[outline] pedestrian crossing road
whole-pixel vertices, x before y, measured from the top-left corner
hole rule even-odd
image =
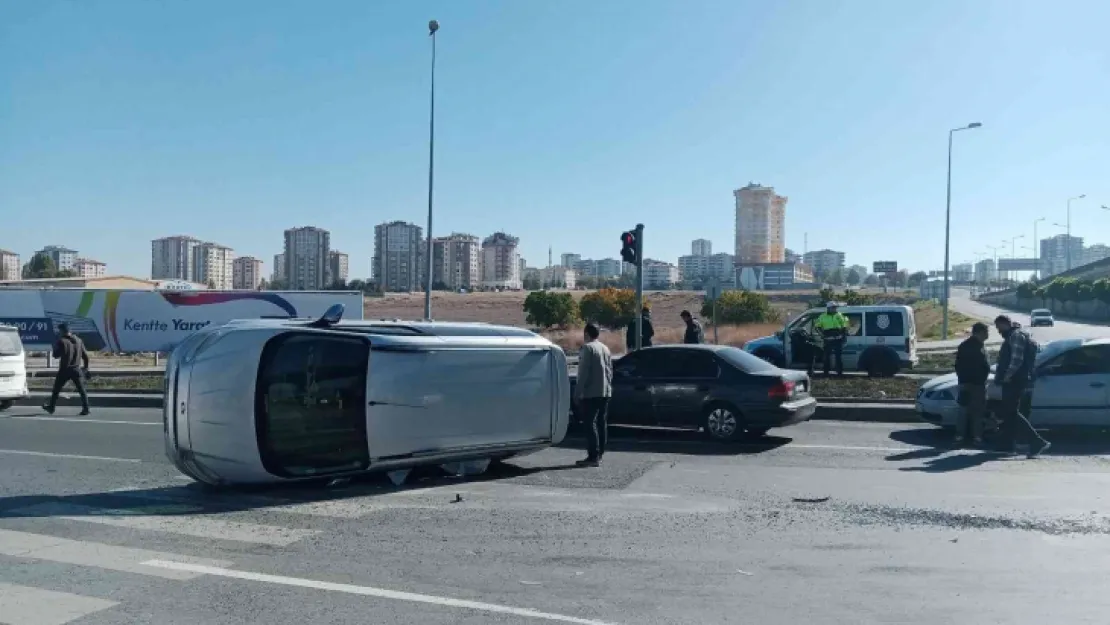
[[[0,417],[0,622],[9,625],[117,625],[137,623],[216,625],[307,623],[704,623],[759,622],[879,622],[867,615],[903,614],[909,623],[956,622],[972,604],[993,606],[997,622],[1101,623],[1110,603],[1098,582],[1110,559],[1110,464],[1097,452],[1025,462],[930,447],[931,429],[916,426],[814,423],[783,432],[791,436],[740,446],[708,446],[690,434],[618,432],[602,469],[574,468],[582,453],[579,441],[517,460],[480,479],[461,480],[430,473],[399,489],[382,477],[342,484],[213,492],[181,477],[161,457],[157,412],[120,410],[67,421],[37,419],[30,411]],[[1061,588],[1067,588],[1067,606],[1053,605]]]

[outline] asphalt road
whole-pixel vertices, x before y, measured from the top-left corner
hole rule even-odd
[[[151,410],[102,410],[82,419],[71,408],[50,418],[34,408],[17,408],[0,416],[0,622],[16,625],[78,624],[409,623],[769,623],[1104,623],[1110,602],[1102,580],[1110,561],[1110,455],[1110,439],[1060,441],[1061,453],[1032,461],[971,452],[945,452],[929,427],[822,422],[787,429],[759,444],[724,446],[702,443],[695,435],[654,430],[617,430],[602,469],[572,468],[583,454],[579,440],[523,458],[480,481],[432,477],[400,490],[377,478],[337,488],[315,486],[222,494],[207,492],[181,478],[163,458],[159,412]]]
[[[1006,314],[1031,330],[1034,337],[1043,344],[1055,340],[1073,338],[1103,338],[1110,337],[1110,326],[1058,320],[1053,327],[1028,328],[1029,319],[1027,314],[1007,310],[970,299],[969,290],[962,288],[952,288],[951,309],[969,316],[986,321],[990,326],[997,315]],[[964,337],[947,341],[933,341],[919,344],[925,348],[943,347],[956,347]],[[1000,338],[992,327],[990,343],[999,343]]]

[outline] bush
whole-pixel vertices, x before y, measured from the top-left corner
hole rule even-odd
[[[1030,281],[1021,283],[1017,288],[1017,294],[1019,298],[1026,299],[1035,297],[1035,295],[1037,288],[1036,284]]]
[[[603,327],[611,329],[625,328],[634,319],[637,312],[635,308],[635,291],[631,289],[604,288],[584,295],[579,304],[579,315],[584,321],[593,322]],[[645,298],[644,305],[649,305]]]
[[[872,305],[876,302],[874,296],[847,289],[838,295],[833,288],[824,288],[820,290],[817,299],[809,304],[813,308],[824,308],[828,301],[834,301],[842,303],[847,306],[857,306]]]
[[[578,310],[575,302],[571,294],[566,292],[532,291],[526,298],[523,305],[523,310],[527,315],[526,320],[528,324],[542,328],[559,327],[566,327],[578,321]]]
[[[717,325],[728,324],[765,323],[779,321],[778,311],[771,307],[768,299],[765,295],[749,291],[732,290],[722,292],[717,301]],[[712,300],[707,300],[702,307],[701,316],[705,319],[712,319],[714,306]]]

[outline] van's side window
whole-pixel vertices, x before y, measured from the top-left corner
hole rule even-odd
[[[894,337],[900,337],[905,335],[905,320],[904,316],[900,311],[894,310],[867,312],[865,315],[865,330],[867,336]]]
[[[256,390],[256,420],[258,439],[264,465],[269,472],[283,476],[321,475],[365,468],[369,462],[366,427],[366,407],[365,392],[370,344],[360,338],[303,333],[281,335],[271,340],[264,349],[260,362]]]
[[[862,313],[854,312],[844,314],[849,319],[849,328],[846,336],[853,337],[862,336],[863,330],[863,317]]]

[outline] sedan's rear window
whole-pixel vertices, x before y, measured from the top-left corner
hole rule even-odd
[[[760,373],[777,371],[778,367],[760,358],[735,347],[728,347],[720,350],[716,353],[725,361],[746,373]]]

